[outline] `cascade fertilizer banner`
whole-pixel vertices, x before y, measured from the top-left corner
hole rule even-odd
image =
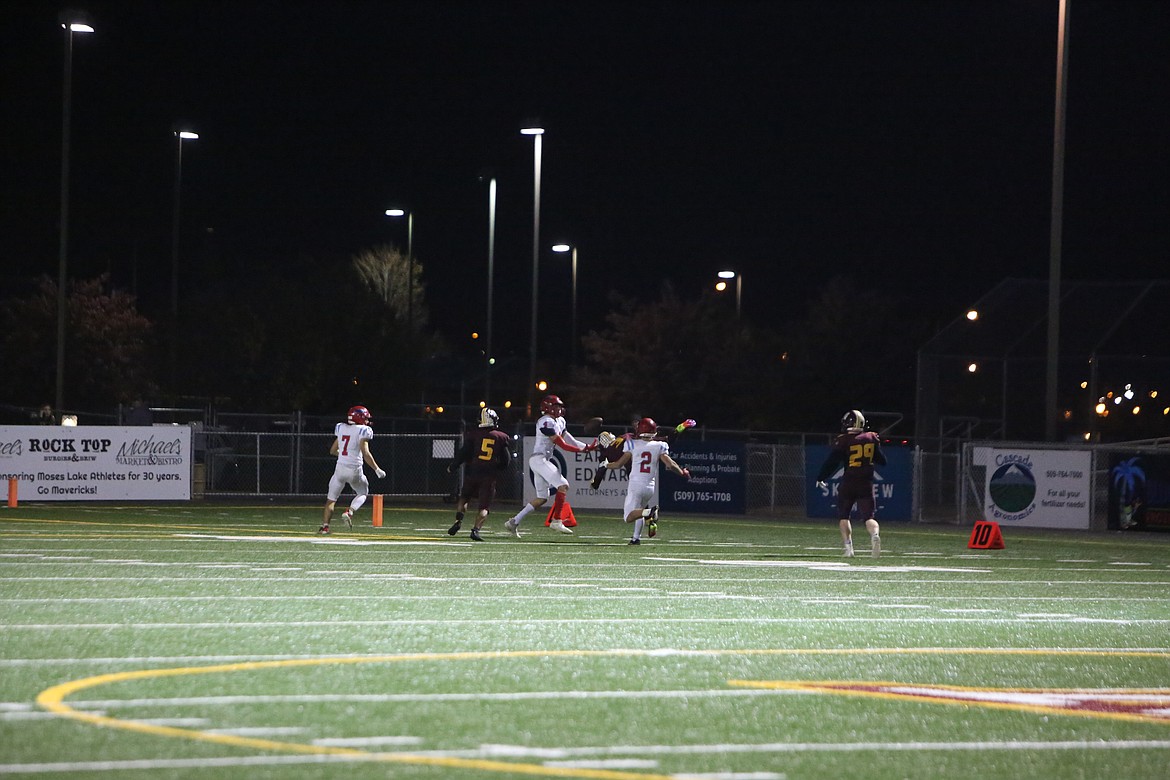
[[[972,454],[972,464],[986,469],[984,520],[1007,525],[1088,530],[1090,526],[1090,503],[1091,453],[1087,451],[1055,450],[996,449],[988,447],[974,447]]]
[[[907,521],[912,519],[913,458],[911,450],[897,447],[883,447],[882,451],[888,461],[884,466],[875,466],[874,479],[875,516],[878,521]],[[829,456],[832,447],[826,445],[807,445],[805,449],[806,476],[805,481],[807,517],[837,519],[837,499],[844,468],[840,468],[827,479],[825,488],[818,488],[815,484],[816,473]]]
[[[10,479],[18,479],[18,497],[23,501],[190,500],[191,494],[192,451],[190,426],[115,427],[95,426],[0,426],[0,479],[6,487]]]

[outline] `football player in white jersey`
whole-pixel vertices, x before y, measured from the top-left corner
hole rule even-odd
[[[519,528],[521,520],[528,514],[544,505],[550,492],[555,490],[554,504],[550,528],[565,534],[573,534],[563,521],[563,508],[568,489],[568,482],[553,456],[555,447],[571,452],[585,452],[595,450],[598,445],[596,441],[587,444],[578,440],[566,431],[565,404],[557,395],[548,395],[541,402],[542,415],[536,423],[536,441],[529,462],[534,477],[535,497],[504,524],[506,529],[516,537],[520,537]]]
[[[659,462],[678,475],[689,479],[690,473],[671,458],[667,442],[655,438],[658,427],[653,419],[645,417],[639,420],[635,427],[636,438],[629,439],[621,456],[616,460],[606,464],[607,469],[618,469],[630,463],[631,468],[623,512],[624,523],[634,522],[633,534],[629,544],[640,545],[642,531],[645,526],[649,537],[655,537],[657,530],[658,505],[651,506],[655,491]]]
[[[373,468],[378,478],[385,478],[385,472],[379,467],[370,450],[369,443],[375,434],[369,424],[371,417],[369,410],[363,406],[354,406],[349,409],[346,422],[335,425],[335,437],[329,452],[338,457],[334,473],[330,480],[324,512],[323,523],[319,530],[319,534],[330,534],[329,524],[337,501],[345,485],[349,485],[355,493],[349,507],[343,514],[348,528],[352,529],[353,514],[366,502],[369,490],[369,483],[364,473],[363,462]]]

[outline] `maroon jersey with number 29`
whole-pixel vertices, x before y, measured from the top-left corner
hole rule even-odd
[[[855,433],[842,433],[835,440],[829,456],[818,473],[817,481],[824,481],[834,473],[839,466],[844,466],[837,497],[838,516],[846,519],[855,503],[862,519],[874,518],[874,506],[873,487],[874,465],[886,465],[886,458],[880,447],[880,441],[876,433],[868,431]]]

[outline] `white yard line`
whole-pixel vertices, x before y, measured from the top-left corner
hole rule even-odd
[[[882,617],[844,616],[767,618],[763,617],[733,617],[625,618],[605,617],[599,618],[499,619],[418,619],[286,621],[189,622],[129,623],[12,624],[5,626],[5,631],[63,631],[82,630],[115,631],[269,628],[361,627],[444,626],[555,626],[717,624],[762,625],[857,624],[997,624],[1002,625],[1048,623],[1052,624],[1091,623],[1142,626],[1170,624],[1170,618],[1101,618],[1080,616],[1067,618],[1023,617],[914,617],[899,615]]]
[[[410,751],[411,755],[429,757],[476,758],[524,757],[534,755],[551,761],[593,756],[656,755],[843,753],[898,751],[902,752],[1001,751],[1170,750],[1170,740],[1109,740],[1040,742],[1036,741],[970,742],[789,743],[627,746],[539,749],[513,746],[485,746],[477,751]],[[162,758],[114,761],[0,764],[0,774],[69,774],[85,772],[108,772],[197,768],[225,768],[311,764],[328,764],[379,761],[379,753],[364,755],[269,755],[242,757],[175,759]],[[724,775],[699,775],[677,774],[675,778],[723,778],[760,777],[755,773]]]

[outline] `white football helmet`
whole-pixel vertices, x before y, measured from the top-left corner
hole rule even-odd
[[[496,411],[490,408],[486,408],[481,409],[479,427],[484,428],[493,428],[498,426],[499,422],[499,417]]]
[[[856,433],[863,432],[866,428],[866,420],[864,414],[858,410],[849,410],[843,417],[841,421],[841,429],[843,432]]]

